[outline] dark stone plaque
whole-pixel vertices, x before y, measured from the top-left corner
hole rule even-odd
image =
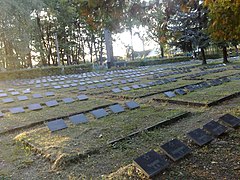
[[[207,83],[207,82],[203,82],[199,84],[200,87],[207,88],[211,86]]]
[[[113,84],[114,85],[119,85],[119,82],[118,81],[114,81]]]
[[[70,86],[71,85],[65,84],[64,83],[63,88],[69,88]]]
[[[70,103],[74,102],[74,99],[72,98],[65,98],[63,99],[62,99],[64,103]]]
[[[176,161],[182,158],[187,155],[191,152],[191,149],[186,145],[184,143],[177,139],[174,139],[162,145],[161,146],[162,150],[174,161]]]
[[[86,87],[85,86],[81,86],[77,89],[79,89],[79,91],[86,91]]]
[[[185,95],[187,93],[182,89],[175,89],[175,92],[180,95]]]
[[[139,89],[141,87],[138,85],[132,85],[132,88],[135,89]]]
[[[54,96],[55,95],[54,92],[47,92],[46,91],[45,96],[49,97],[50,96]]]
[[[104,85],[102,84],[97,84],[96,87],[99,88],[104,88]]]
[[[150,178],[158,174],[169,166],[169,164],[164,157],[153,150],[150,151],[137,158],[133,161],[136,166],[141,169],[146,176]]]
[[[14,91],[10,93],[14,96],[16,96],[20,94],[18,91]]]
[[[231,127],[235,128],[240,126],[240,119],[230,114],[226,114],[222,116],[219,118],[219,119]]]
[[[53,121],[47,122],[47,125],[50,131],[52,132],[60,130],[67,128],[67,126],[63,119],[57,119],[59,120],[55,120]]]
[[[126,84],[128,82],[126,80],[122,80],[120,81],[122,84]]]
[[[0,95],[0,99],[2,97],[6,97],[9,96],[5,93],[1,93]]]
[[[121,105],[117,104],[115,105],[109,106],[110,110],[114,113],[119,113],[124,112],[124,109]]]
[[[127,91],[131,90],[131,88],[127,86],[121,88],[125,91]]]
[[[15,108],[10,108],[9,111],[13,114],[21,113],[25,112],[23,108],[24,107],[13,107]]]
[[[99,109],[91,111],[91,114],[95,116],[94,117],[98,119],[104,117],[108,115],[108,113],[102,108],[100,109]]]
[[[172,91],[166,91],[168,92],[164,92],[164,95],[170,98],[175,97],[177,95]]]
[[[33,94],[33,96],[32,94],[33,98],[42,98],[44,97],[40,94]]]
[[[48,107],[53,107],[59,105],[57,101],[56,100],[52,100],[45,103]]]
[[[194,86],[190,85],[189,85],[185,87],[186,90],[190,92],[193,92],[195,90]]]
[[[88,121],[87,117],[83,114],[77,114],[79,115],[70,116],[69,118],[72,123],[76,125],[82,123],[87,123]]]
[[[113,90],[112,88],[112,92],[116,93],[120,93],[122,91],[118,88],[114,88]]]
[[[61,89],[61,86],[57,85],[58,86],[53,86],[54,89]]]
[[[1,100],[3,101],[1,102],[6,103],[10,103],[15,101],[11,98],[6,98]]]
[[[31,92],[31,90],[29,89],[27,89],[22,92],[25,94],[30,94]]]
[[[134,101],[130,101],[125,103],[128,108],[131,109],[135,109],[140,107],[140,105]]]
[[[23,101],[28,100],[28,97],[26,96],[19,96],[17,97],[19,101]]]
[[[80,101],[87,100],[88,100],[88,96],[87,96],[83,94],[84,95],[78,95],[77,97]]]
[[[29,106],[28,104],[28,109],[33,111],[37,110],[41,110],[42,108],[43,107],[39,104],[30,104]]]
[[[219,136],[223,134],[227,129],[228,128],[215,121],[210,121],[210,122],[204,125],[203,128],[209,132],[213,135],[215,136]]]
[[[213,86],[217,86],[223,83],[222,82],[222,81],[218,79],[213,79],[215,80],[210,80],[210,85]]]
[[[188,137],[190,137],[194,142],[200,146],[202,146],[208,143],[214,139],[213,137],[208,134],[203,130],[199,128],[196,129],[192,131],[187,133]]]

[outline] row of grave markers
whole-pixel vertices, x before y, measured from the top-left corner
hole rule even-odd
[[[24,113],[25,112],[24,107],[13,107],[8,109],[12,114]],[[43,108],[41,104],[35,103],[36,104],[31,104],[27,106],[28,109],[32,111],[41,110]],[[52,107],[60,105],[58,104],[60,103],[56,100],[51,100],[46,102],[45,101],[45,105],[48,107]],[[88,96],[84,95],[86,94],[80,94],[82,95],[78,95],[77,98],[79,101],[83,101],[88,100]],[[63,98],[62,101],[67,104],[71,103],[77,100],[74,99],[69,97],[67,98]],[[4,115],[0,110],[0,117],[3,117]]]
[[[177,93],[179,95],[184,95],[188,93],[189,92],[190,92],[194,91],[198,89],[207,88],[213,86],[217,86],[227,82],[230,82],[231,80],[229,78],[225,77],[223,78],[222,78],[210,80],[207,82],[203,82],[195,84],[185,86],[184,88],[176,89],[173,91],[168,91],[164,92],[164,95],[170,98],[175,97]]]
[[[67,126],[63,119],[58,119],[53,121],[47,122],[47,126],[51,132],[53,132],[67,128]],[[87,123],[88,121],[87,117],[82,113],[80,114],[74,115],[69,117],[69,120],[75,125],[82,123]],[[103,108],[99,108],[101,109],[98,109],[90,111],[91,114],[97,119],[103,118],[104,117],[108,115],[107,111]],[[120,104],[117,104],[109,106],[110,110],[115,114],[121,113],[125,111],[124,106],[123,108]],[[140,105],[134,101],[130,101],[125,103],[126,107],[131,110],[135,109],[140,107]]]
[[[158,174],[168,167],[170,164],[168,160],[166,160],[165,156],[159,154],[153,150],[150,151],[133,160],[134,164],[140,169],[142,170],[144,174],[148,177],[152,177]],[[212,141],[214,138],[219,136],[226,132],[228,128],[222,124],[216,121],[212,120],[203,126],[203,129],[198,128],[192,131],[187,133],[187,136],[195,143],[201,147],[202,146]],[[186,145],[181,141],[177,139],[174,139],[160,146],[164,153],[173,161],[177,161],[182,158],[191,153],[192,150]],[[221,117],[218,119],[222,122],[232,128],[238,128],[240,125],[240,119],[230,114],[226,114]]]

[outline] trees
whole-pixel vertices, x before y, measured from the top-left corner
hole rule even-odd
[[[205,48],[209,45],[210,40],[207,33],[205,32],[207,27],[207,10],[203,6],[202,2],[197,0],[181,1],[177,1],[173,0],[171,1],[165,1],[165,11],[167,19],[167,29],[169,32],[171,40],[170,44],[180,48],[184,51],[193,51],[193,53],[200,48],[203,60],[201,64],[206,64],[205,52]]]
[[[32,67],[31,54],[31,35],[32,31],[31,16],[30,16],[33,10],[41,6],[41,1],[33,0],[34,1],[26,0],[21,0],[17,1],[11,0],[1,0],[0,15],[0,36],[1,62],[1,66],[7,69],[14,69],[22,67]]]
[[[204,2],[206,7],[209,9],[209,14],[210,20],[208,29],[210,33],[211,37],[214,41],[222,46],[223,50],[223,61],[224,63],[228,63],[227,56],[226,43],[231,41],[238,42],[240,41],[240,4],[239,0],[233,0],[229,1],[221,0],[205,0]]]

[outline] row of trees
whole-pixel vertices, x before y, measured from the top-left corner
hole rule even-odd
[[[17,0],[0,0],[1,4],[0,11],[0,66],[7,69],[11,69],[32,67],[33,60],[38,61],[41,66],[64,64],[62,65],[78,64],[87,60],[100,62],[100,65],[103,61],[103,55],[106,51],[109,63],[113,60],[112,41],[112,34],[122,32],[128,30],[133,37],[133,28],[140,26],[147,28],[148,36],[159,44],[161,48],[162,56],[164,56],[164,48],[166,44],[178,47],[185,51],[195,52],[197,49],[201,49],[204,64],[206,61],[204,52],[210,43],[215,43],[223,48],[224,56],[224,62],[227,62],[226,49],[228,43],[232,43],[235,47],[239,43],[240,37],[240,4],[238,0],[227,1],[221,0],[207,0],[203,1],[197,0],[162,0],[151,1],[147,3],[139,0]]]

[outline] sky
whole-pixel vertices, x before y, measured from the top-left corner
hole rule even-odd
[[[126,54],[126,46],[131,46],[131,36],[129,31],[125,31],[125,32],[114,35],[113,34],[113,38],[115,41],[113,42],[113,46],[114,56],[125,56]],[[133,43],[133,47],[134,51],[143,51],[143,44],[141,40],[138,36],[138,35],[133,35]],[[157,47],[157,44],[153,41],[151,40],[147,41],[149,42],[145,41],[144,46],[145,46],[145,50],[149,50],[153,49]],[[144,28],[134,28],[133,30],[133,34],[136,32],[138,32],[141,34],[139,35],[144,35],[147,36],[146,29]]]

